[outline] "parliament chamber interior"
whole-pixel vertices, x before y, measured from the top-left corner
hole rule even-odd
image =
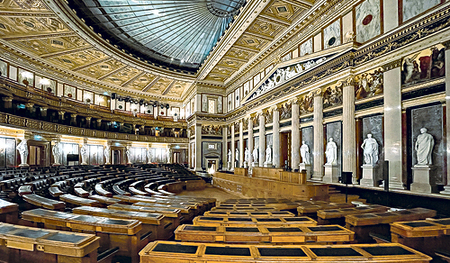
[[[329,262],[450,262],[450,140],[450,61],[450,0],[53,0],[0,0],[0,263],[208,263]]]

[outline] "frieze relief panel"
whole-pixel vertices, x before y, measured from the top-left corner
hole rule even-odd
[[[312,92],[309,93],[299,98],[299,109],[300,115],[309,114],[313,112],[314,108],[314,93]]]
[[[402,84],[405,86],[411,85],[420,82],[445,76],[445,48],[443,44],[439,44],[408,56],[402,59]]]
[[[292,116],[292,104],[288,102],[286,102],[282,104],[280,108],[280,118],[281,120],[290,119]]]
[[[359,75],[355,76],[354,80],[355,84],[355,94],[356,100],[373,97],[374,96],[383,94],[383,68],[377,68]]]
[[[337,106],[342,105],[342,88],[343,84],[341,82],[340,84],[328,87],[323,90],[323,107],[324,109]]]
[[[202,125],[202,134],[209,135],[222,135],[222,126],[220,125]]]

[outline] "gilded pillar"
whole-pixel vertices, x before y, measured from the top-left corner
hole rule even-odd
[[[353,81],[353,77],[349,77],[344,84],[343,89],[343,114],[342,155],[342,168],[344,172],[352,172],[353,176],[353,183],[356,184],[357,176],[356,147],[356,132],[355,109],[355,94]]]
[[[280,168],[280,130],[279,115],[279,111],[277,106],[274,106],[272,110],[273,110],[273,158],[272,163],[274,164],[275,168]]]
[[[223,135],[222,142],[223,146],[222,155],[222,169],[226,168],[224,167],[229,168],[227,167],[227,163],[229,160],[227,159],[228,147],[227,141],[228,133],[228,129],[226,125],[222,127],[222,137]]]
[[[266,145],[265,138],[265,117],[261,111],[259,114],[259,167],[264,167],[265,157],[265,143]]]
[[[450,41],[445,43],[446,48],[445,55],[445,65],[447,65],[445,68],[445,73],[446,101],[446,150],[447,148],[446,154],[447,162],[450,161]],[[446,165],[447,171],[447,182],[445,187],[444,185],[444,191],[439,192],[442,194],[449,195],[450,195],[450,165]]]
[[[313,151],[314,159],[314,168],[313,175],[312,179],[321,181],[325,172],[323,170],[325,161],[324,160],[324,143],[323,120],[323,102],[322,93],[320,89],[315,91],[314,98],[314,109],[313,113],[314,119],[313,123],[314,133],[314,153]]]
[[[292,122],[291,139],[291,167],[294,171],[294,169],[299,169],[300,157],[300,153],[299,149],[300,145],[300,134],[299,109],[299,105],[297,99],[293,99],[295,100],[292,100],[292,117],[291,124]]]
[[[195,171],[202,171],[202,158],[201,139],[202,135],[201,134],[201,124],[196,124],[195,127]]]
[[[251,116],[247,119],[248,121],[248,148],[251,154],[253,151],[253,146],[254,148],[253,142],[254,144],[253,131],[253,121]],[[250,154],[249,163],[248,162],[248,167],[251,167],[253,160],[253,156],[254,155]]]
[[[242,118],[239,122],[239,158],[239,167],[243,168],[244,156],[244,149],[243,132],[243,120]]]
[[[231,162],[231,171],[234,171],[235,165],[235,158],[236,160],[235,151],[235,132],[234,134],[235,129],[235,125],[234,122],[231,126],[231,160],[228,161]]]

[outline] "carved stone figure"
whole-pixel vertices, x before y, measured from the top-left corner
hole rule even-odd
[[[253,156],[253,162],[257,163],[258,161],[258,156],[259,158],[258,153],[259,155],[258,150],[258,148],[255,147],[253,150],[252,154]]]
[[[235,150],[235,161],[238,162],[239,162],[239,150],[237,147]]]
[[[272,150],[269,144],[266,149],[266,161],[264,162],[268,163],[272,163]]]
[[[325,151],[327,161],[326,164],[337,165],[337,146],[333,139],[334,138],[329,138],[326,148],[326,153]]]
[[[111,150],[110,145],[106,145],[103,152],[104,153],[105,163],[105,164],[109,164],[111,163],[110,160]]]
[[[82,162],[81,165],[87,165],[88,159],[88,148],[87,144],[83,144],[82,148],[80,149],[80,153],[82,158]]]
[[[54,158],[54,165],[60,165],[61,154],[60,143],[58,142],[56,142],[52,149],[52,153]]]
[[[431,165],[432,163],[432,153],[434,145],[434,139],[432,135],[428,133],[426,128],[421,128],[420,130],[421,134],[417,136],[417,140],[415,144],[415,149],[417,153],[417,165]]]
[[[310,164],[310,151],[309,147],[304,140],[303,142],[302,140],[302,144],[300,148],[300,152],[302,160],[302,163],[306,164]]]
[[[366,138],[361,146],[363,150],[364,156],[364,160],[365,164],[371,165],[375,165],[378,161],[378,145],[377,141],[373,138],[372,139],[372,134],[367,134],[367,138]]]
[[[29,151],[28,150],[27,139],[23,139],[17,146],[17,151],[18,149],[21,159],[21,164],[18,166],[29,166],[27,163],[27,159]]]
[[[127,159],[128,160],[128,164],[132,164],[132,154],[130,150],[130,147],[128,147],[126,151]]]
[[[147,163],[149,163],[149,165],[152,161],[152,153],[151,148],[148,148],[147,151]]]
[[[245,159],[244,157],[245,162],[249,163],[250,159],[250,151],[247,147],[245,150]]]

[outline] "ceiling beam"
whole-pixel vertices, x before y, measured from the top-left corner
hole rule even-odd
[[[280,0],[283,2],[299,7],[304,9],[308,9],[312,7],[313,5],[313,4],[306,1],[289,0]]]
[[[175,80],[171,80],[173,81],[163,90],[162,95],[166,95],[174,85],[176,81]]]
[[[236,48],[251,52],[256,54],[257,53],[261,50],[258,49],[250,48],[245,46],[237,45],[239,44],[234,44],[233,47]]]
[[[234,57],[227,55],[222,58],[232,59],[242,62],[246,63],[250,60],[241,58]]]
[[[98,80],[102,80],[122,70],[126,68],[128,66],[126,65],[123,66],[111,71],[108,73],[99,77]]]
[[[159,77],[157,77],[148,84],[146,85],[142,91],[142,92],[146,92],[155,84],[162,78],[158,76]]]
[[[77,36],[77,34],[73,32],[59,33],[60,32],[56,33],[47,33],[28,35],[17,35],[13,36],[9,35],[1,37],[2,39],[10,41],[25,40],[37,39],[54,38],[60,37]]]
[[[56,16],[53,12],[49,11],[34,11],[30,10],[24,11],[19,11],[4,10],[0,11],[0,16],[15,17],[56,17]]]
[[[283,26],[289,27],[290,25],[290,23],[286,21],[267,15],[263,14],[260,14],[258,17],[259,19],[264,20],[269,22],[273,22],[279,24]]]
[[[270,41],[273,41],[274,38],[270,36],[265,35],[253,32],[246,31],[244,34],[245,35],[247,35],[259,38]]]
[[[211,71],[210,74],[211,75],[218,75],[223,76],[227,78],[231,77],[230,76],[230,75],[218,72]]]
[[[45,54],[40,55],[41,58],[46,58],[55,57],[63,55],[65,55],[78,52],[83,51],[90,49],[94,48],[93,47],[89,45],[89,46],[73,48],[74,49],[67,49],[63,51],[59,51]]]
[[[72,69],[72,71],[76,71],[81,70],[94,65],[106,62],[110,60],[113,60],[111,59],[113,58],[109,57],[107,58],[93,62],[77,67]]]
[[[122,84],[120,85],[123,87],[127,86],[129,83],[133,82],[137,79],[144,75],[145,73],[143,70],[142,72],[136,75],[135,77],[131,78]]]

